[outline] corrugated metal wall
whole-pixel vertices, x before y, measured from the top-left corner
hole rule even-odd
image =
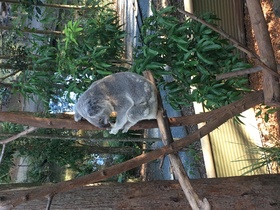
[[[254,111],[250,109],[243,113],[242,114],[246,117],[241,119],[244,123],[244,125],[235,123],[233,120],[230,120],[224,124],[214,131],[210,133],[210,138],[212,147],[213,155],[216,171],[218,177],[235,176],[239,176],[246,172],[251,170],[251,167],[258,158],[257,154],[252,153],[255,149],[256,145],[260,146],[261,142],[259,133],[254,115]],[[246,174],[248,175],[265,174],[265,168],[261,168],[257,170]]]
[[[244,1],[242,0],[193,0],[193,8],[194,14],[198,14],[199,15],[207,12],[211,12],[217,15],[221,20],[222,21],[217,21],[217,23],[223,30],[242,43],[245,43],[245,37],[244,22],[243,20],[244,14],[243,10],[244,6]]]
[[[238,176],[242,175],[247,170],[242,170],[242,168],[247,167],[253,164],[252,161],[258,157],[249,153],[249,148],[254,144],[260,144],[261,140],[255,119],[253,110],[248,110],[243,114],[246,118],[244,119],[245,125],[236,124],[231,120],[227,122],[214,131],[210,133],[209,137],[211,142],[211,146],[212,150],[216,173],[217,177]],[[243,11],[244,7],[244,0],[192,0],[194,14],[199,15],[207,12],[211,12],[217,15],[222,20],[216,22],[221,28],[221,29],[240,42],[244,44],[245,42],[245,32],[243,19],[244,15]],[[263,168],[248,174],[249,175],[266,173],[264,168]]]

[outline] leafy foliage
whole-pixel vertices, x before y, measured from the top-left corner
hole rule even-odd
[[[128,70],[121,67],[121,56],[123,52],[123,41],[124,33],[120,28],[118,22],[118,18],[115,11],[110,8],[110,4],[106,4],[101,0],[92,0],[87,2],[88,8],[79,16],[74,20],[69,16],[64,26],[63,35],[55,37],[51,36],[44,36],[33,34],[30,40],[31,44],[26,53],[31,64],[21,73],[17,83],[13,84],[14,90],[18,91],[25,96],[37,95],[47,106],[51,98],[54,102],[58,97],[62,97],[66,93],[68,102],[72,102],[69,93],[74,92],[78,94],[85,91],[95,79],[99,79],[105,75],[124,70]]]
[[[207,109],[214,109],[230,103],[240,98],[243,92],[249,90],[246,88],[247,78],[242,78],[216,81],[215,76],[221,73],[247,68],[248,64],[242,62],[234,52],[234,48],[229,44],[227,40],[221,38],[218,33],[195,21],[189,19],[184,22],[180,22],[177,18],[172,15],[174,11],[174,7],[168,7],[159,11],[153,10],[153,15],[145,20],[141,30],[143,38],[144,45],[137,49],[133,67],[134,72],[140,73],[148,69],[152,71],[154,75],[160,82],[168,92],[168,98],[173,107],[177,108],[181,105],[188,105],[194,101],[203,103]],[[203,19],[211,23],[218,18],[211,14],[203,15]],[[171,79],[164,79],[163,75],[171,76]]]
[[[268,173],[274,173],[275,168],[278,172],[280,164],[280,149],[279,145],[277,145],[270,147],[264,147],[253,145],[248,148],[247,147],[247,152],[250,157],[254,157],[256,158],[247,159],[243,160],[241,159],[237,161],[250,161],[251,165],[245,167],[240,170],[244,171],[243,175],[246,175],[251,173],[259,169],[264,168],[268,170]]]
[[[78,137],[76,133],[69,130],[47,129],[39,129],[33,133],[33,136],[25,136],[7,144],[3,159],[0,165],[1,176],[0,177],[0,183],[10,183],[10,175],[9,171],[14,164],[13,160],[18,157],[27,158],[28,170],[28,174],[27,175],[28,181],[39,183],[46,182],[55,182],[64,180],[65,176],[64,172],[66,169],[70,171],[74,177],[82,176],[98,170],[103,167],[112,165],[122,160],[127,160],[133,157],[133,155],[141,154],[141,150],[137,143],[129,142],[113,141],[114,139],[123,137],[128,138],[136,138],[140,135],[131,132],[127,134],[120,134],[116,137],[106,132],[105,134],[100,131],[91,131],[83,133],[81,137]],[[2,134],[9,134],[18,133],[24,130],[24,126],[11,123],[1,123],[0,130]],[[115,154],[110,150],[104,150],[108,145],[111,147],[121,147],[121,149],[127,147],[127,152]],[[90,140],[99,138],[107,138],[109,142],[103,141]],[[0,138],[6,138],[5,135]],[[0,151],[2,148],[0,144]]]
[[[79,22],[68,22],[64,30],[66,37],[64,40],[59,43],[59,51],[57,59],[58,67],[58,72],[63,78],[67,78],[66,86],[68,91],[73,91],[77,93],[84,91],[92,82],[94,80],[99,79],[109,74],[123,70],[123,69],[114,64],[119,63],[123,50],[123,40],[124,34],[120,29],[115,12],[108,8],[108,4],[105,7],[94,7],[88,15]]]
[[[264,119],[265,122],[268,122],[269,120],[270,115],[275,114],[278,110],[279,112],[279,108],[278,107],[274,108],[276,107],[264,106],[259,106],[255,108],[257,109],[255,110],[259,110],[256,113],[256,117],[260,116],[262,115]]]

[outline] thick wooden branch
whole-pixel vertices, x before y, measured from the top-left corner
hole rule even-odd
[[[33,200],[42,198],[50,194],[54,195],[59,193],[68,191],[85,185],[103,180],[139,166],[143,164],[156,159],[164,155],[176,152],[180,150],[190,144],[198,140],[202,137],[215,129],[234,116],[242,112],[263,102],[263,91],[258,91],[249,94],[237,101],[231,104],[220,109],[219,113],[214,117],[204,126],[200,129],[194,133],[186,137],[181,139],[161,148],[145,154],[143,154],[127,161],[104,169],[100,171],[81,177],[77,178],[73,180],[62,182],[56,184],[50,185],[45,185],[36,189],[26,192],[24,192],[21,196],[17,195],[9,198],[5,201],[0,202],[0,208],[6,209],[10,209],[23,203]]]
[[[265,100],[265,105],[273,105],[280,106],[280,88],[278,80],[280,76],[274,75],[277,74],[277,65],[272,45],[265,18],[262,11],[261,4],[259,0],[246,0],[247,6],[255,36],[259,51],[260,57],[263,63],[270,69],[275,73],[264,71],[263,74],[263,88]]]
[[[68,115],[65,119],[65,115],[61,116],[59,115],[54,118],[46,118],[36,117],[34,113],[28,112],[0,112],[0,122],[9,122],[14,123],[31,126],[41,128],[71,129],[94,130],[103,130],[100,128],[96,127],[84,120],[77,122],[75,122],[72,115]],[[221,112],[224,108],[223,106],[222,108],[208,112],[189,116],[175,117],[169,117],[169,123],[171,127],[181,126],[188,125],[195,125],[202,122],[206,122],[217,117],[217,114]],[[158,126],[156,120],[146,120],[139,122],[130,129],[132,130],[139,130],[153,128],[157,128]]]
[[[52,210],[75,209],[109,209],[158,210],[191,210],[178,182],[169,180],[159,180],[157,181],[130,183],[101,183],[76,189],[75,191],[66,192],[55,196],[52,203]],[[201,197],[207,197],[213,209],[220,210],[239,210],[243,209],[250,210],[254,209],[261,210],[274,210],[279,209],[280,197],[280,175],[269,175],[247,176],[203,179],[192,179],[191,182],[192,185]],[[31,189],[29,187],[35,187],[34,184],[24,183],[26,184],[18,184],[0,185],[1,196],[2,200],[14,196],[20,197],[25,192]],[[46,198],[41,198],[19,206],[15,209],[41,210],[46,208]]]
[[[191,184],[188,176],[185,170],[181,160],[177,152],[168,155],[169,157],[172,168],[181,186],[188,201],[193,210],[200,210],[198,209],[206,210],[211,209],[210,205],[206,198],[203,199],[203,201],[200,199],[194,190]],[[157,95],[158,99],[158,106],[157,121],[159,129],[161,134],[161,138],[164,145],[169,145],[174,142],[172,134],[170,128],[168,117],[166,112],[164,109],[159,91]],[[145,71],[144,76],[148,79],[155,85],[156,85],[153,77],[151,72],[149,71]]]

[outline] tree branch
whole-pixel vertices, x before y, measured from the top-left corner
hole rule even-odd
[[[25,28],[15,29],[14,27],[6,26],[0,26],[0,29],[5,30],[18,30],[24,33],[31,33],[42,34],[47,35],[45,34],[58,35],[62,35],[65,34],[61,31],[47,30],[43,30],[32,28]]]
[[[0,143],[1,144],[3,145],[2,148],[0,159],[0,164],[2,161],[2,159],[4,155],[4,152],[6,144],[19,138],[27,134],[36,130],[37,129],[39,128],[34,127],[30,127],[30,128],[18,134],[8,138],[4,140],[1,140]]]
[[[0,158],[0,163],[1,163],[3,158],[6,145],[7,144],[3,144],[2,147]]]
[[[8,88],[12,88],[13,87],[12,84],[7,83],[3,82],[0,82],[0,86]]]
[[[22,71],[19,69],[11,73],[0,78],[1,82],[2,81],[8,78],[9,77],[10,77]]]
[[[219,109],[218,115],[212,116],[206,125],[194,133],[190,135],[172,143],[161,148],[148,153],[140,155],[127,161],[104,169],[100,171],[89,174],[82,177],[77,178],[73,180],[62,182],[48,186],[45,185],[36,189],[25,192],[20,196],[16,196],[12,197],[4,202],[0,202],[0,208],[6,209],[10,209],[28,201],[42,198],[50,194],[54,195],[58,193],[65,192],[85,185],[103,180],[128,170],[132,169],[150,161],[152,161],[164,155],[176,152],[190,144],[198,140],[202,137],[215,129],[234,116],[244,111],[261,103],[263,103],[264,99],[262,90],[261,91],[253,92],[245,96],[241,99],[231,104],[226,106]]]
[[[37,127],[31,127],[27,129],[28,130],[23,131],[20,133],[8,138],[4,140],[2,140],[1,139],[0,144],[6,144],[19,138],[38,129]]]
[[[265,70],[274,76],[280,78],[280,75],[272,69],[267,66],[264,62],[262,62],[259,56],[243,45],[235,39],[231,37],[231,36],[220,29],[197,17],[193,14],[182,10],[181,9],[177,9],[179,12],[205,25],[214,31],[218,33],[227,39],[232,42],[235,47],[248,55],[250,58],[255,59],[258,64],[263,67],[264,71]]]
[[[228,72],[222,74],[216,75],[216,80],[228,79],[233,77],[242,76],[249,74],[255,73],[263,70],[264,69],[260,66],[256,66],[251,68],[236,71]]]
[[[19,124],[32,126],[40,128],[48,128],[67,129],[71,129],[94,130],[105,130],[94,126],[85,120],[77,122],[74,121],[73,116],[68,115],[68,119],[66,119],[56,114],[56,118],[43,118],[35,117],[36,113],[22,112],[0,112],[0,122],[10,122]],[[189,116],[175,117],[170,117],[169,122],[171,127],[190,125],[195,125],[199,123],[207,121],[217,117],[220,112],[221,108],[212,111],[198,114]],[[156,120],[145,120],[140,122],[139,122],[130,129],[133,130],[140,130],[152,128],[157,128],[158,126]]]
[[[168,155],[171,164],[174,172],[189,203],[193,210],[198,210],[200,209],[207,210],[212,208],[206,198],[204,198],[203,201],[199,198],[197,194],[194,190],[191,184],[188,176],[185,170],[181,160],[177,152]],[[164,145],[169,145],[174,142],[169,123],[167,114],[165,110],[164,109],[159,91],[158,91],[157,95],[158,99],[158,106],[157,121],[158,125],[161,135],[162,141]],[[155,81],[150,71],[145,71],[144,76],[148,79],[155,85]]]
[[[71,5],[55,4],[39,3],[30,3],[30,1],[18,0],[5,0],[6,3],[18,4],[23,3],[21,4],[26,4],[34,6],[38,6],[54,8],[63,9],[71,9],[80,10],[86,8],[86,7],[82,5],[83,6]]]
[[[266,105],[273,106],[280,106],[280,96],[279,75],[277,72],[277,65],[271,40],[267,25],[262,9],[261,4],[259,0],[246,0],[248,10],[250,18],[254,32],[255,38],[258,46],[260,58],[266,66],[272,70],[274,74],[270,71],[263,71],[263,82],[264,100]]]

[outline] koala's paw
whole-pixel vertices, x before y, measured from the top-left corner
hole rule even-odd
[[[116,129],[112,128],[109,133],[112,134],[116,135],[118,133],[118,129]]]
[[[75,112],[74,119],[76,122],[80,121],[82,118],[82,116],[77,112]]]
[[[124,128],[122,131],[122,133],[127,133],[129,129],[128,128]]]

